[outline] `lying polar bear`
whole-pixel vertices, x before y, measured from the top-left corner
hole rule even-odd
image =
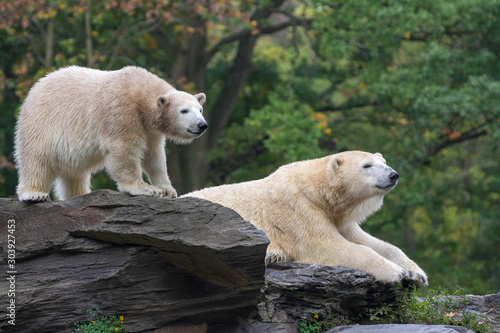
[[[363,231],[360,226],[363,221],[382,206],[384,196],[394,188],[399,178],[398,173],[388,166],[380,153],[373,154],[359,151],[348,151],[322,158],[292,163],[281,167],[269,176],[259,180],[215,187],[193,192],[185,195],[205,199],[233,209],[261,230],[265,231],[270,240],[266,256],[266,263],[289,261],[310,264],[317,264],[333,266],[342,265],[363,270],[372,274],[379,280],[389,282],[397,282],[405,277],[427,286],[427,277],[424,271],[398,248],[374,237]]]

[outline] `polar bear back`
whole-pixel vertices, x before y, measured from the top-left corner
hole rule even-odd
[[[268,176],[262,179],[207,188],[184,195],[212,201],[235,210],[245,219],[249,221],[258,228],[265,231],[269,235],[277,231],[274,227],[293,219],[295,214],[301,214],[309,211],[307,206],[300,208],[305,201],[313,200],[320,203],[322,200],[320,191],[312,184],[323,184],[326,176],[325,171],[330,160],[329,156],[323,158],[297,162],[282,166]],[[275,221],[271,225],[270,221]]]

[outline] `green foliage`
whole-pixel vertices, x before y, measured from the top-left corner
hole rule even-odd
[[[407,324],[444,325],[462,326],[476,332],[481,332],[485,333],[494,332],[486,317],[481,316],[465,311],[459,314],[457,310],[461,307],[465,306],[468,302],[466,297],[457,303],[448,295],[444,295],[442,291],[435,291],[431,290],[428,296],[419,299],[415,290],[411,293],[402,295],[402,298],[397,305],[395,317],[397,317],[400,323]],[[464,296],[464,290],[459,288],[450,296]],[[369,319],[376,322],[385,322],[383,317],[373,316]]]
[[[298,322],[298,329],[299,333],[321,333],[326,331],[335,326],[349,325],[353,324],[353,321],[346,317],[342,316],[337,316],[329,318],[321,319],[316,313],[311,320],[301,319]]]
[[[203,155],[209,164],[206,168],[183,164],[177,167],[183,172],[208,170],[206,186],[262,178],[286,163],[353,149],[382,153],[388,163],[401,174],[398,186],[386,197],[384,207],[366,222],[364,228],[373,235],[399,246],[428,273],[431,288],[442,284],[444,291],[451,291],[458,283],[469,293],[491,293],[500,291],[498,259],[490,253],[500,253],[500,166],[498,162],[500,141],[500,0],[392,0],[304,1],[296,6],[283,6],[272,12],[285,12],[282,18],[296,16],[298,25],[274,35],[259,34],[273,24],[273,20],[252,19],[252,13],[274,3],[245,1],[210,1],[204,6],[177,1],[148,0],[140,1],[91,1],[90,31],[84,31],[86,9],[84,2],[0,0],[3,9],[0,13],[0,136],[0,197],[15,197],[16,173],[13,162],[14,125],[20,105],[34,82],[56,68],[74,64],[105,69],[116,69],[132,64],[143,66],[184,90],[195,91],[200,86],[206,86],[209,130],[197,143],[208,137],[221,137],[212,151],[192,149],[193,154]],[[258,36],[251,63],[243,63],[249,76],[234,96],[224,95],[241,43]],[[235,101],[228,125],[215,134],[218,106]],[[92,189],[115,188],[114,182],[103,172],[92,179]],[[229,36],[234,37],[233,42],[218,44]],[[196,72],[193,68],[200,63],[205,65]],[[52,28],[54,44],[48,43]],[[92,41],[92,50],[87,49],[87,41]]]
[[[323,132],[318,128],[312,109],[306,105],[298,102],[293,96],[284,92],[273,92],[268,95],[269,103],[261,109],[252,109],[242,124],[234,124],[227,129],[224,138],[219,146],[212,155],[214,159],[219,158],[219,160],[227,158],[228,152],[233,155],[233,158],[246,154],[260,144],[264,145],[260,149],[265,150],[265,154],[257,156],[257,152],[251,155],[251,160],[246,161],[245,168],[231,173],[230,182],[235,182],[254,177],[264,176],[274,170],[266,168],[256,174],[255,170],[262,169],[261,165],[269,165],[272,160],[271,166],[278,165],[300,160],[320,157],[326,153],[316,144]],[[252,171],[251,165],[255,167]]]
[[[77,333],[106,333],[127,332],[124,324],[123,323],[124,317],[122,316],[112,315],[108,316],[102,315],[102,311],[98,308],[94,309],[88,309],[87,311],[91,317],[87,321],[83,322],[79,322],[75,323],[76,329],[72,332]]]
[[[486,317],[465,311],[459,313],[458,309],[466,305],[468,301],[466,297],[457,302],[452,299],[453,296],[464,296],[463,289],[459,288],[451,295],[444,295],[442,291],[433,291],[432,289],[426,297],[420,298],[415,288],[411,291],[407,290],[401,294],[395,304],[368,310],[365,314],[361,314],[360,318],[326,318],[321,321],[316,314],[312,320],[303,319],[299,321],[299,333],[319,333],[324,332],[335,326],[345,325],[366,324],[411,324],[434,325],[449,325],[460,326],[479,333],[493,333],[493,328],[488,322]]]
[[[298,329],[300,333],[317,333],[322,332],[321,327],[320,329],[320,324],[316,322],[311,322],[304,319],[300,319],[298,325]]]
[[[315,321],[317,322],[311,322],[304,319],[300,319],[298,323],[298,327],[299,333],[320,333],[324,331],[326,331],[325,330],[322,323]]]
[[[327,113],[337,150],[357,149],[383,153],[387,160],[401,175],[398,187],[386,197],[384,208],[364,224],[367,231],[402,248],[428,272],[431,285],[441,285],[449,291],[457,284],[465,285],[468,292],[481,293],[497,292],[500,288],[498,280],[498,262],[480,248],[499,249],[500,235],[493,216],[498,216],[499,193],[498,180],[500,170],[493,160],[499,149],[499,93],[498,40],[500,3],[496,1],[387,1],[374,3],[369,1],[348,1],[342,4],[331,1],[317,7],[318,18],[313,22],[317,35],[312,46],[325,61],[324,67],[332,76],[323,99],[306,101]],[[317,71],[316,81],[325,81],[324,73]]]

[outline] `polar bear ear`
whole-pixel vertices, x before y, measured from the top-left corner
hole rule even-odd
[[[161,108],[170,103],[170,100],[164,96],[159,96],[157,99],[157,103],[158,107],[160,107]]]
[[[343,159],[340,157],[337,156],[333,157],[330,163],[333,170],[337,170],[343,162]]]
[[[374,154],[380,157],[384,157],[383,156],[381,153],[377,152]]]
[[[203,105],[205,103],[206,99],[206,95],[203,93],[199,93],[193,96],[199,101],[200,105]]]

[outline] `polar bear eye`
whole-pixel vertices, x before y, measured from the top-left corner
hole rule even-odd
[[[189,112],[189,110],[187,109],[182,109],[180,112],[183,114],[185,114]]]
[[[365,169],[371,168],[373,165],[369,163],[367,164],[366,164],[362,167]]]

